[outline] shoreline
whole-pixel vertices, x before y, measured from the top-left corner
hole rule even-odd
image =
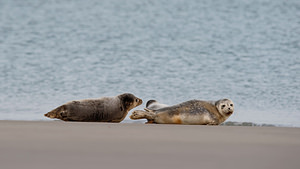
[[[226,121],[219,125],[217,126],[237,126],[262,127],[279,127],[296,128],[300,128],[300,126],[289,125],[279,124],[261,123],[250,122],[244,121],[245,122],[233,121]],[[15,120],[8,119],[0,120],[0,122],[3,121],[19,121],[36,122],[42,122],[57,121],[61,121],[63,120],[55,119],[50,119],[47,118],[43,119],[33,119],[35,120],[27,119],[13,119]],[[146,120],[134,120],[126,119],[119,123],[132,124],[145,124]],[[103,123],[101,122],[88,122],[91,123]],[[172,125],[177,125],[175,124],[169,124]]]
[[[165,168],[204,168],[208,169],[219,168],[241,168],[245,169],[262,168],[282,169],[283,168],[298,168],[300,164],[298,157],[300,156],[300,128],[278,127],[267,127],[261,126],[257,127],[247,126],[215,126],[154,124],[128,123],[100,123],[78,122],[48,121],[2,121],[0,123],[0,159],[1,167],[6,168],[63,168],[61,167],[74,169],[79,168],[142,168],[149,169],[154,167]]]

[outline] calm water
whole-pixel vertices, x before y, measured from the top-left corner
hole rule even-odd
[[[223,98],[230,98],[235,102],[236,112],[228,121],[261,123],[300,127],[300,0],[221,0],[217,1],[205,0],[188,1],[184,0],[125,0],[91,0],[81,1],[53,0],[49,1],[31,0],[0,0],[0,113],[0,120],[45,120],[43,114],[68,101],[73,100],[106,96],[113,96],[126,92],[130,92],[143,99],[144,103],[139,109],[144,107],[147,100],[154,99],[166,104],[174,104],[191,99],[216,100]]]

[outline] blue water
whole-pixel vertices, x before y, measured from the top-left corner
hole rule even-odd
[[[26,1],[16,0],[0,0],[0,120],[46,120],[43,114],[68,101],[73,100],[106,96],[113,96],[126,92],[130,92],[143,99],[145,103],[137,108],[142,109],[148,99],[155,99],[166,104],[175,104],[191,99],[214,100],[229,98],[235,102],[235,113],[227,121],[261,123],[300,127],[300,0],[294,0],[189,0],[89,0],[83,1],[53,0],[49,1],[31,0]]]

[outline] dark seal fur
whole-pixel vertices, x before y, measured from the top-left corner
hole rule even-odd
[[[142,104],[142,100],[132,94],[128,93],[126,93],[113,97],[105,97],[94,99],[88,99],[84,100],[72,101],[62,105],[44,115],[47,117],[60,119],[66,121],[71,121],[94,122],[121,122],[126,116],[130,110]]]

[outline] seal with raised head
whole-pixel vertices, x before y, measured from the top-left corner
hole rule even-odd
[[[125,93],[114,97],[104,97],[100,98],[92,99],[81,100],[68,102],[45,114],[46,117],[60,119],[66,121],[71,121],[94,122],[121,122],[126,116],[130,110],[142,104],[142,99],[139,98],[129,93]]]
[[[141,110],[137,110],[133,112],[130,118],[134,120],[137,119],[147,119],[148,123],[169,124],[178,124],[211,125],[218,125],[222,123],[232,114],[234,110],[234,106],[232,101],[228,99],[223,99],[216,101],[210,101],[192,100],[181,103],[173,106],[163,107],[156,110],[152,110],[145,107],[145,111]]]

